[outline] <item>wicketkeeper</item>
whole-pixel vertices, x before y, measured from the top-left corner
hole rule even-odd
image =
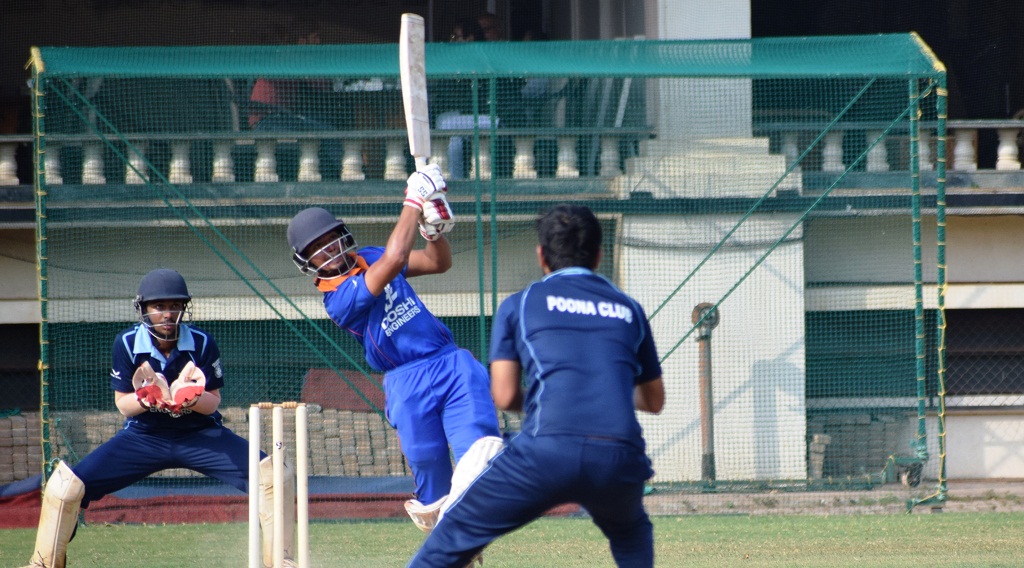
[[[218,346],[211,335],[189,323],[191,297],[183,277],[172,269],[155,269],[142,278],[134,304],[141,322],[118,334],[114,342],[110,380],[117,408],[126,418],[123,429],[71,468],[61,460],[46,484],[35,547],[28,568],[64,568],[67,548],[76,528],[79,511],[90,503],[164,469],[187,468],[232,485],[244,493],[248,491],[248,442],[222,425],[218,408],[224,383]],[[261,453],[260,472],[261,522],[264,538],[263,565],[272,565],[273,505],[273,465],[270,458]],[[285,542],[286,566],[293,566],[295,507],[285,507]],[[286,463],[285,499],[294,503],[294,475]]]
[[[415,478],[415,496],[406,503],[406,510],[419,528],[429,533],[450,493],[456,493],[481,471],[502,445],[486,369],[469,352],[456,346],[451,331],[428,310],[407,280],[412,277],[446,272],[453,261],[446,235],[455,224],[446,196],[447,187],[436,164],[428,166],[408,178],[403,210],[385,246],[357,248],[356,240],[345,223],[323,208],[302,209],[289,223],[287,236],[294,261],[303,273],[314,275],[314,284],[323,294],[325,308],[332,321],[363,343],[367,364],[385,374],[384,384],[387,418],[396,430],[403,452]],[[412,250],[417,231],[427,242],[424,249]],[[449,445],[457,463],[453,473]]]

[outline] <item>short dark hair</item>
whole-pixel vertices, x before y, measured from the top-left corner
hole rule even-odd
[[[536,225],[543,258],[548,267],[553,271],[569,267],[581,267],[592,269],[596,267],[602,239],[601,225],[591,210],[587,206],[567,204],[561,204],[553,207],[539,217]]]

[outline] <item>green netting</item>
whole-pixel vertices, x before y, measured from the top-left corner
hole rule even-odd
[[[838,501],[812,492],[899,487],[894,507],[944,499],[943,415],[945,72],[914,34],[730,41],[533,42],[427,46],[433,157],[445,172],[459,223],[451,236],[455,267],[447,274],[413,280],[425,303],[452,328],[459,343],[485,360],[490,316],[501,299],[538,277],[532,221],[541,209],[564,200],[585,203],[599,213],[607,235],[601,271],[645,305],[665,367],[669,401],[662,416],[642,418],[656,475],[652,481],[658,512],[723,511],[736,493],[774,492],[778,507],[826,510]],[[382,415],[381,377],[369,371],[358,344],[324,318],[319,291],[291,265],[284,229],[293,213],[314,204],[345,218],[361,245],[383,244],[401,207],[403,182],[413,168],[402,117],[396,45],[174,48],[42,48],[33,55],[46,456],[76,461],[115,432],[119,423],[106,377],[113,335],[136,320],[131,301],[141,276],[158,266],[182,272],[194,297],[194,319],[220,341],[226,375],[222,409],[228,426],[245,435],[246,406],[257,401],[305,400],[316,405],[309,418],[314,500],[326,503],[371,501],[374,507],[321,507],[321,517],[394,516],[412,485],[394,435]],[[206,481],[189,471],[170,471],[144,483],[141,495],[178,491],[183,508],[159,520],[184,521]],[[515,432],[520,417],[502,413],[503,428]]]

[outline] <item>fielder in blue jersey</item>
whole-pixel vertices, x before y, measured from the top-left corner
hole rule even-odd
[[[486,369],[469,352],[456,346],[451,331],[428,310],[408,282],[409,277],[447,272],[452,263],[451,250],[445,235],[455,225],[446,198],[446,185],[436,164],[410,175],[402,212],[384,248],[370,247],[359,249],[346,224],[321,207],[303,209],[290,222],[287,233],[294,260],[302,272],[314,275],[328,314],[337,325],[362,342],[367,362],[374,369],[384,373],[385,411],[390,424],[396,429],[401,448],[415,478],[415,495],[404,506],[418,527],[429,533],[451,493],[463,485],[457,480],[472,479],[502,445]],[[412,250],[417,230],[427,242],[424,249]],[[457,463],[453,473],[452,452]]]
[[[133,304],[141,321],[118,334],[113,343],[110,381],[116,407],[126,418],[122,430],[71,468],[61,460],[46,484],[35,548],[29,568],[64,568],[68,544],[76,528],[79,508],[165,469],[187,468],[227,483],[243,492],[248,492],[248,442],[223,426],[218,409],[224,382],[219,349],[213,337],[201,329],[189,324],[191,296],[183,276],[171,269],[155,269],[142,278]],[[260,466],[261,509],[273,511],[273,465],[264,453]],[[273,517],[269,514],[260,517],[264,538],[263,564],[268,567],[272,562]],[[285,566],[295,566],[292,560],[295,509],[285,516]],[[294,478],[286,475],[285,497],[294,500]]]
[[[653,567],[653,530],[642,502],[645,481],[653,474],[635,410],[659,413],[665,401],[659,361],[647,318],[639,304],[594,271],[600,261],[601,227],[588,207],[561,204],[540,217],[537,224],[539,238],[538,259],[546,277],[504,300],[495,316],[490,353],[491,392],[498,408],[525,411],[521,430],[448,508],[409,565],[413,567],[462,567],[496,538],[529,523],[554,506],[569,502],[580,503],[608,539],[617,566]]]

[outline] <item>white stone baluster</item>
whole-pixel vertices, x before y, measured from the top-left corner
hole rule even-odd
[[[932,160],[931,144],[930,146],[931,138],[930,131],[926,129],[919,129],[918,153],[919,163],[919,171],[931,171],[935,169],[935,165]]]
[[[1017,136],[1020,129],[1014,128],[1000,128],[998,131],[999,144],[997,150],[997,155],[996,170],[1020,170],[1021,164],[1018,155]]]
[[[605,136],[601,138],[600,144],[601,146],[599,157],[600,163],[599,175],[603,177],[615,177],[621,174],[621,169],[619,165],[619,159],[618,138]]]
[[[189,152],[190,144],[188,141],[173,141],[171,144],[171,158],[169,166],[168,180],[172,183],[177,184],[191,184],[193,180],[190,168]]]
[[[479,160],[480,173],[479,178],[483,180],[491,179],[492,174],[491,161],[491,149],[490,140],[481,133],[480,137]],[[466,169],[470,177],[475,177],[473,171],[476,165],[471,157]]]
[[[959,171],[977,171],[976,151],[975,146],[977,135],[977,129],[959,129],[954,132],[954,154],[953,169]]]
[[[870,130],[866,132],[866,140],[867,144],[876,143],[868,152],[867,157],[866,170],[870,172],[885,172],[890,171],[886,142],[884,138],[884,131],[880,130]]]
[[[343,150],[342,167],[340,177],[342,181],[360,181],[365,180],[365,174],[363,170],[363,141],[353,139],[345,142]]]
[[[58,185],[63,183],[60,159],[60,153],[61,147],[56,144],[48,144],[46,150],[44,157],[44,171],[47,185]]]
[[[556,177],[561,178],[574,178],[579,177],[578,160],[576,149],[576,137],[560,137],[558,140],[557,168]]]
[[[443,177],[448,178],[450,177],[450,170],[446,147],[447,145],[447,138],[445,138],[444,143],[440,143],[440,141],[433,141],[431,145],[431,155],[428,163],[435,164],[441,169]]]
[[[17,175],[16,150],[17,144],[0,144],[0,185],[17,185],[20,183]]]
[[[822,171],[831,172],[842,171],[846,170],[843,161],[843,139],[844,133],[841,131],[830,131],[825,138],[825,143],[822,152]]]
[[[224,183],[233,183],[236,179],[234,171],[235,167],[232,152],[234,145],[233,140],[216,140],[213,145],[214,156],[213,157],[213,169],[211,179],[213,182]]]
[[[406,140],[400,138],[398,139],[388,139],[386,143],[385,168],[384,175],[384,180],[405,180],[408,176],[406,172],[406,156],[407,144]]]
[[[302,182],[317,182],[321,181],[319,153],[320,141],[313,139],[304,139],[299,142],[300,149],[299,168],[297,176],[297,181]]]
[[[145,159],[145,155],[147,147],[147,142],[143,140],[133,144],[133,148],[128,148],[128,162],[125,173],[125,184],[142,184],[147,182],[146,176],[147,171]]]
[[[97,142],[89,142],[84,144],[83,151],[82,184],[105,184],[106,182],[104,171],[104,166],[102,152],[102,146]]]
[[[513,163],[513,178],[520,179],[533,179],[537,178],[535,159],[533,152],[534,144],[535,139],[531,136],[518,136],[514,138],[515,144],[515,155]]]
[[[798,135],[796,132],[787,132],[783,135],[782,148],[782,152],[785,157],[787,169],[796,163],[799,156]],[[801,167],[798,163],[791,171],[792,174],[797,175],[801,174]]]
[[[277,142],[274,140],[265,139],[256,141],[257,156],[255,161],[254,178],[255,182],[275,183],[279,181],[279,177],[277,172],[276,149]]]

